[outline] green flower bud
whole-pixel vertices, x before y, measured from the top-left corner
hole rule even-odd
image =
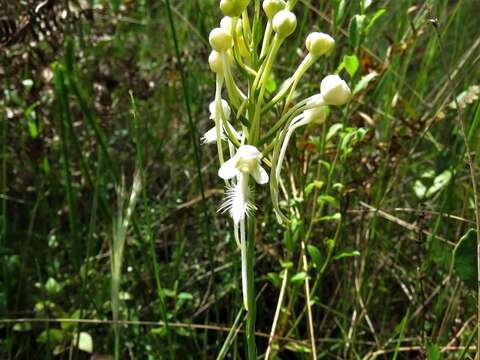
[[[333,48],[335,44],[335,40],[329,35],[324,33],[318,32],[313,32],[308,35],[306,39],[306,46],[309,52],[314,56],[319,56],[330,53]]]
[[[221,28],[215,28],[210,32],[209,36],[209,40],[210,44],[215,51],[220,52],[224,52],[231,48],[233,45],[233,40],[232,36],[223,29]]]
[[[321,94],[326,104],[331,105],[343,105],[348,102],[351,95],[350,89],[344,80],[343,80],[337,75],[328,75],[322,80],[320,88],[321,88]]]
[[[297,25],[297,20],[295,14],[287,10],[280,10],[273,18],[272,24],[274,30],[280,37],[285,38],[293,33]]]
[[[210,54],[208,59],[210,67],[212,71],[213,72],[217,74],[223,74],[223,62],[220,53],[214,50],[210,53]]]
[[[243,26],[241,21],[237,21],[236,24],[235,34],[237,42],[238,42],[238,48],[240,52],[240,54],[244,57],[249,57],[250,53],[247,46],[246,45],[243,35]],[[220,23],[220,27],[226,31],[228,33],[233,35],[232,26],[232,18],[227,16],[226,16],[221,19]]]
[[[220,3],[220,8],[224,15],[226,16],[235,17],[239,17],[242,13],[247,7],[249,3],[250,0],[221,0]]]
[[[286,5],[285,1],[281,0],[264,0],[262,5],[265,13],[269,19],[272,19],[279,11],[284,10]]]

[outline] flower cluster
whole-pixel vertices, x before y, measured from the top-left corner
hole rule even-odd
[[[246,249],[245,223],[247,216],[255,210],[253,185],[269,183],[272,202],[279,222],[289,221],[279,207],[279,186],[282,167],[289,141],[296,129],[309,124],[320,124],[326,120],[329,106],[339,106],[347,103],[351,95],[348,85],[336,74],[327,75],[320,83],[320,92],[302,100],[295,99],[298,85],[303,76],[316,61],[332,53],[336,42],[330,35],[320,32],[312,32],[306,37],[305,44],[307,53],[294,72],[279,88],[276,93],[269,92],[267,85],[281,46],[297,28],[297,18],[293,11],[296,0],[263,0],[263,15],[256,13],[252,20],[248,14],[249,0],[220,0],[220,9],[225,16],[210,33],[209,40],[212,50],[209,57],[209,65],[216,78],[215,97],[209,108],[215,126],[204,134],[203,143],[216,143],[219,163],[218,175],[225,181],[227,189],[225,199],[219,210],[228,212],[233,220],[236,238],[242,251],[242,277],[245,291],[245,271],[244,257]],[[262,19],[265,20],[262,39],[257,35],[261,33]],[[270,167],[270,174],[265,170],[264,166]],[[225,161],[225,150],[230,158]],[[222,99],[225,94],[228,101]]]

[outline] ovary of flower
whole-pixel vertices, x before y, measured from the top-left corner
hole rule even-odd
[[[348,86],[345,81],[341,79],[338,75],[327,75],[322,81],[320,86],[321,94],[324,100],[327,105],[343,105],[347,103],[350,98],[351,94],[350,88]]]
[[[266,184],[270,178],[264,168],[260,165],[261,153],[257,148],[251,145],[242,145],[237,150],[236,154],[222,165],[218,172],[219,177],[225,180],[236,178],[237,182],[234,186],[227,190],[227,194],[224,203],[220,206],[220,211],[228,211],[232,217],[233,221],[237,224],[244,220],[246,215],[250,212],[255,209],[254,205],[251,201],[251,193],[248,185],[249,177],[251,175],[258,184]]]
[[[230,107],[227,102],[223,99],[221,99],[221,103],[224,119],[227,126],[229,126],[229,129],[236,138],[239,139],[242,137],[237,133],[233,127],[228,121],[231,115],[231,111]],[[217,137],[216,126],[213,127],[206,132],[202,138],[202,142],[207,144],[211,143],[215,143],[217,141]],[[209,104],[210,119],[216,121],[216,102],[214,101]],[[226,139],[225,132],[225,127],[222,121],[221,130],[221,138],[222,140]]]

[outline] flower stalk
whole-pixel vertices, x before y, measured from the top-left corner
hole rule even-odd
[[[219,27],[210,31],[209,40],[213,50],[209,58],[210,67],[216,76],[214,108],[211,112],[215,122],[214,135],[211,128],[204,136],[204,143],[216,143],[219,162],[218,176],[226,182],[225,197],[218,211],[228,214],[233,224],[234,236],[240,250],[242,303],[247,312],[246,337],[248,360],[256,359],[255,322],[256,317],[254,275],[255,229],[255,218],[251,215],[258,210],[255,204],[256,187],[261,197],[262,185],[269,183],[270,195],[279,223],[287,224],[290,219],[280,210],[279,189],[282,167],[287,154],[289,142],[299,128],[312,124],[320,124],[327,120],[328,106],[346,104],[351,93],[345,82],[336,75],[329,75],[322,81],[320,93],[296,102],[294,95],[303,77],[312,65],[322,57],[330,54],[335,44],[334,40],[328,34],[317,32],[310,33],[305,42],[308,53],[302,60],[292,76],[287,79],[276,94],[270,93],[267,85],[284,42],[297,28],[297,19],[293,11],[297,0],[264,0],[260,8],[260,0],[255,1],[252,24],[249,18],[249,0],[221,0],[220,9],[224,15]],[[227,141],[228,160],[225,156],[223,141]],[[266,15],[266,23],[262,25],[261,8]],[[270,166],[270,174],[263,168],[263,164]],[[225,103],[222,97],[225,88],[227,97]],[[263,38],[256,36],[263,32]],[[237,77],[244,78],[239,82]]]

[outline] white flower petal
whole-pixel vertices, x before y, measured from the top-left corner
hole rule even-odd
[[[220,168],[218,172],[219,177],[225,180],[231,179],[231,178],[235,177],[238,173],[238,171],[236,167],[237,162],[237,158],[235,156],[225,162]]]
[[[252,176],[258,184],[264,184],[268,182],[269,180],[269,176],[265,169],[262,166],[258,165],[255,170],[251,173]]]
[[[230,106],[229,106],[227,101],[223,99],[221,99],[221,105],[223,109],[223,113],[225,116],[226,120],[229,120],[231,115],[231,111]],[[209,104],[210,119],[215,119],[216,109],[216,102],[214,101]]]
[[[206,144],[214,143],[217,141],[216,128],[217,127],[213,127],[204,134],[202,138],[202,142]],[[224,137],[222,133],[222,138]]]

